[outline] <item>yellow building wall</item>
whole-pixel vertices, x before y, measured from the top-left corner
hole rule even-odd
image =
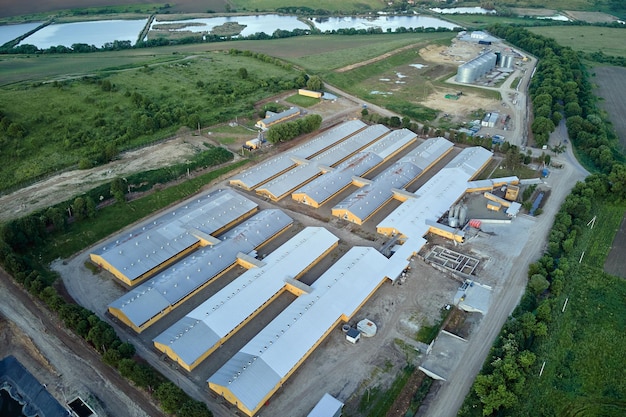
[[[362,220],[349,211],[345,209],[332,209],[331,212],[332,215],[338,217],[342,219],[356,224],[361,225],[363,224]]]
[[[429,229],[429,232],[442,237],[455,241],[459,243],[463,243],[464,241],[464,237],[458,234],[431,226]]]
[[[299,95],[315,98],[319,98],[318,99],[322,97],[322,93],[320,92],[309,90],[303,89],[299,89],[298,92]]]
[[[489,185],[490,186],[479,187],[473,188],[469,188],[465,191],[468,193],[477,192],[482,192],[486,191],[489,192],[493,190],[493,186]]]
[[[100,256],[94,254],[90,254],[90,259],[98,266],[110,272],[120,281],[128,287],[132,288],[145,281],[150,277],[166,268],[168,266],[202,246],[202,242],[199,241],[172,257],[151,269],[133,280],[130,279]]]
[[[488,204],[487,202],[487,209],[494,211],[499,211],[501,207],[502,206],[498,203],[493,203],[489,202]]]

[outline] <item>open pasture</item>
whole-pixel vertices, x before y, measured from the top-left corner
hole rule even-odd
[[[595,75],[594,81],[597,87],[595,94],[602,98],[599,105],[607,112],[619,139],[622,149],[626,149],[626,120],[624,116],[626,113],[626,102],[623,97],[626,97],[626,68],[611,66],[595,66],[592,71]]]
[[[555,39],[558,44],[569,47],[577,51],[588,53],[600,51],[607,55],[626,57],[626,44],[624,41],[626,34],[625,29],[591,26],[541,26],[527,29],[534,33],[547,37]]]
[[[294,86],[294,80],[300,74],[252,58],[221,53],[187,58],[161,65],[148,66],[48,83],[16,84],[0,89],[0,108],[9,122],[23,127],[22,133],[11,127],[6,130],[11,134],[0,143],[0,150],[6,158],[0,172],[0,183],[4,190],[58,170],[77,165],[87,167],[115,156],[118,151],[134,148],[173,135],[180,125],[196,128],[198,124],[205,126],[251,114],[257,101]],[[238,68],[247,68],[248,77],[242,80],[238,75]]]

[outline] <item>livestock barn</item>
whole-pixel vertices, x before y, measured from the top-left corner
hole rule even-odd
[[[148,224],[142,225],[96,249],[89,255],[92,262],[111,273],[121,282],[130,287],[135,286],[199,248],[212,244],[212,235],[218,235],[249,216],[258,210],[258,205],[250,200],[229,189],[223,189],[184,203],[168,211]]]

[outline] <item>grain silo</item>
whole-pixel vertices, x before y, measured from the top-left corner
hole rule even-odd
[[[500,66],[501,68],[512,69],[514,66],[514,60],[515,56],[512,54],[503,54],[502,57]]]
[[[495,53],[491,52],[487,52],[459,66],[455,80],[461,83],[472,83],[495,68],[497,57]]]

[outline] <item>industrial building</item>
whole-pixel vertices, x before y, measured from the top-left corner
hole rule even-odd
[[[212,244],[210,235],[218,235],[258,210],[257,204],[230,189],[222,189],[196,199],[168,211],[150,223],[136,228],[112,242],[108,242],[90,254],[91,261],[100,267],[110,272],[120,281],[130,287],[135,286],[198,248]]]
[[[299,202],[318,208],[331,198],[352,184],[354,180],[368,173],[405,149],[416,141],[418,135],[407,129],[399,129],[388,134],[349,159],[323,174],[292,193],[292,198]]]
[[[186,370],[191,371],[271,302],[286,290],[298,295],[302,293],[301,284],[297,279],[333,249],[337,246],[339,239],[324,228],[316,227],[308,227],[260,261],[253,267],[222,289],[153,340],[155,347],[166,354]]]
[[[467,190],[469,181],[483,169],[492,157],[492,153],[481,147],[474,147],[465,149],[429,180],[376,226],[378,233],[388,236],[393,236],[404,242],[391,259],[405,260],[419,252],[426,242],[423,236],[431,232],[459,242],[464,241],[464,232],[450,227],[437,222],[451,206],[463,196]]]
[[[396,190],[401,190],[416,180],[426,171],[452,150],[453,144],[444,138],[440,137],[427,139],[427,140],[372,180],[360,179],[353,182],[361,188],[332,208],[332,215],[357,224],[361,225],[397,194]]]
[[[266,130],[273,125],[277,124],[284,121],[294,118],[301,113],[300,109],[296,107],[292,107],[282,112],[276,113],[269,111],[266,112],[266,117],[258,121],[255,126],[264,130]]]
[[[278,201],[288,195],[302,185],[310,181],[321,174],[325,169],[327,171],[382,137],[389,132],[389,129],[382,125],[379,124],[370,126],[335,145],[321,153],[309,159],[301,159],[297,160],[297,166],[267,182],[256,189],[257,193],[274,201]]]
[[[138,333],[155,323],[229,269],[238,263],[246,268],[254,265],[254,257],[249,254],[268,242],[292,224],[293,220],[281,211],[276,209],[262,211],[227,233],[219,239],[212,240],[212,245],[202,248],[188,256],[183,260],[172,265],[165,270],[111,303],[108,308],[109,312]]]
[[[341,322],[347,322],[371,296],[387,278],[396,279],[388,275],[388,259],[372,247],[353,247],[311,285],[300,284],[302,294],[208,379],[209,388],[249,416],[256,414],[270,397],[274,394],[336,326]]]
[[[232,177],[229,181],[230,184],[247,190],[253,190],[296,166],[298,161],[306,159],[310,159],[341,142],[368,126],[360,120],[352,120],[341,124],[330,129],[318,135],[304,144],[281,154]]]
[[[474,82],[488,73],[496,67],[497,55],[490,51],[485,53],[484,53],[473,59],[459,66],[456,75],[455,81],[461,83],[469,84]]]

